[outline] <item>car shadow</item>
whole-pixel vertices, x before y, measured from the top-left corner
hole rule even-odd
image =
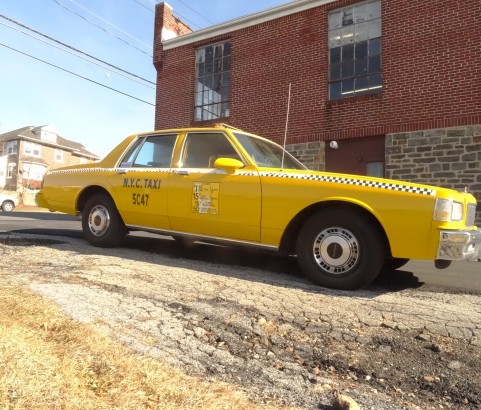
[[[42,212],[20,211],[15,210],[7,213],[3,212],[2,217],[22,218],[29,219],[33,219],[49,221],[78,221],[79,217],[61,213],[55,212]]]
[[[408,289],[416,289],[424,285],[412,272],[400,270],[394,271],[383,271],[375,281],[365,288],[354,291],[347,291],[323,288],[314,284],[305,278],[299,266],[295,257],[282,255],[272,252],[251,248],[219,246],[197,242],[189,244],[174,240],[170,237],[141,233],[135,233],[126,236],[121,247],[150,253],[169,258],[167,262],[161,262],[178,267],[192,267],[191,261],[199,261],[208,264],[198,267],[209,273],[239,278],[266,283],[276,286],[297,288],[307,292],[341,296],[351,296],[371,298],[384,293],[398,292]],[[65,236],[79,239],[83,238],[81,231],[74,229],[38,229],[20,229],[11,232],[27,234],[54,236]],[[87,246],[78,249],[77,252],[90,255],[118,255],[118,250]],[[235,266],[247,268],[241,272],[212,267],[212,263],[218,266]],[[127,254],[121,255],[127,259]]]
[[[420,281],[418,277],[413,274],[415,273],[405,270],[399,269],[397,270],[383,270],[379,275],[368,287],[372,290],[378,290],[386,292],[396,292],[408,289],[417,289],[423,286],[425,283]]]

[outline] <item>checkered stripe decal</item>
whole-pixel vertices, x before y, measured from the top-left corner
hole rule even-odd
[[[365,180],[360,179],[335,176],[322,175],[304,174],[297,174],[285,172],[259,172],[260,176],[277,178],[309,180],[323,182],[343,184],[366,187],[389,190],[405,192],[423,195],[432,196],[436,196],[436,190],[429,188],[419,187],[397,183]]]
[[[305,174],[301,174],[286,172],[271,172],[237,171],[235,175],[244,176],[254,176],[258,175],[264,177],[307,180],[350,185],[404,192],[429,196],[436,196],[436,190],[434,189],[390,182],[374,181],[352,178],[325,175]],[[108,172],[117,171],[119,168],[80,168],[75,169],[52,171],[48,173],[52,175],[68,173],[87,172]],[[173,169],[145,168],[136,168],[130,169],[126,168],[126,174],[130,171],[137,171],[157,173],[170,173]],[[195,170],[200,173],[202,170]]]
[[[65,174],[74,173],[98,172],[112,171],[114,169],[98,168],[80,168],[78,169],[58,170],[53,170],[48,172],[49,175]]]
[[[125,174],[134,171],[138,171],[156,173],[170,173],[172,169],[164,169],[160,170],[159,168],[149,168],[144,168],[80,168],[76,169],[58,170],[53,170],[47,173],[50,175],[63,174],[76,173],[99,172],[114,172],[120,169],[125,170]]]

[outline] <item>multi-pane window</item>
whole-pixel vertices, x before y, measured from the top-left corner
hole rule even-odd
[[[5,152],[3,153],[8,154],[16,154],[17,152],[17,141],[8,141],[10,142],[6,142],[4,148]]]
[[[63,150],[59,149],[55,149],[55,162],[63,162]]]
[[[231,44],[229,41],[216,44],[196,49],[196,79],[195,102],[195,121],[201,121],[215,119],[229,116],[230,86],[231,52]]]
[[[333,11],[329,15],[329,99],[334,100],[359,95],[379,93],[382,89],[381,66],[381,0],[372,0]]]
[[[24,144],[24,154],[27,155],[35,157],[41,157],[41,145],[34,143],[26,141]]]
[[[23,166],[23,173],[22,175],[24,179],[34,181],[40,181],[42,180],[46,170],[46,167],[42,165],[36,164],[24,163]]]

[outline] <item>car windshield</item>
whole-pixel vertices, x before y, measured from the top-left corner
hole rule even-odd
[[[306,167],[281,147],[274,143],[263,139],[237,132],[233,132],[238,141],[253,160],[258,167],[282,168],[287,169],[305,170]]]

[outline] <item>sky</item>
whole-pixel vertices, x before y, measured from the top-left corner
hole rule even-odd
[[[24,127],[48,125],[53,126],[62,137],[81,143],[91,152],[102,157],[127,136],[139,132],[152,130],[154,126],[156,73],[152,63],[152,52],[155,0],[0,0],[0,134]],[[173,8],[174,14],[196,31],[240,17],[284,4],[290,0],[170,0],[166,2]],[[92,60],[85,53],[102,61]]]

